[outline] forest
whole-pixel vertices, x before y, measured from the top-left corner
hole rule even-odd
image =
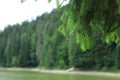
[[[103,70],[120,69],[120,47],[114,42],[110,42],[112,43],[108,44],[101,39],[102,35],[103,35],[101,30],[99,28],[95,27],[92,28],[92,37],[94,40],[94,44],[92,48],[88,48],[87,50],[84,50],[84,44],[88,43],[84,42],[81,49],[81,45],[76,42],[80,42],[76,40],[76,35],[71,33],[72,36],[66,34],[65,36],[63,32],[61,34],[61,25],[63,25],[63,23],[61,19],[63,17],[61,17],[64,11],[66,10],[67,6],[65,6],[58,10],[54,9],[51,13],[45,13],[42,15],[37,17],[36,20],[30,21],[32,22],[26,21],[22,22],[22,24],[9,25],[2,31],[0,31],[0,66],[5,67],[36,67],[54,69],[52,68],[66,69],[72,67],[74,67],[78,69],[87,70]]]

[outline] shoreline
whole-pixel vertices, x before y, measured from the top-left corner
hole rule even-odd
[[[61,74],[66,74],[77,75],[81,75],[94,76],[100,76],[113,77],[120,77],[120,73],[117,73],[105,72],[91,71],[73,71],[69,72],[65,70],[49,70],[45,69],[33,68],[6,68],[0,67],[0,70],[15,71],[30,71],[34,72],[47,73]]]

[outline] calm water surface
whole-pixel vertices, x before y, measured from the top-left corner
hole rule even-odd
[[[42,73],[38,72],[26,71],[14,71],[0,70],[0,80],[120,80],[120,78],[113,77],[109,77],[97,76],[92,76],[78,75],[72,75],[68,74],[70,75],[66,74],[56,74]]]
[[[0,80],[65,80],[69,79],[70,80],[75,80],[75,78],[74,77],[76,76],[73,76],[62,74],[56,74],[42,73],[38,72],[26,71],[14,71],[0,70]]]

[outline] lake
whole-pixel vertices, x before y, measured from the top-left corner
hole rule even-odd
[[[105,77],[101,76],[91,76],[81,75],[67,74],[58,74],[48,73],[44,73],[29,71],[12,71],[4,70],[0,70],[0,80],[120,80],[120,78],[116,77],[107,77],[103,76]]]

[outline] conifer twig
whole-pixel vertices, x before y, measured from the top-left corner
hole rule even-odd
[[[58,6],[59,9],[64,2],[65,1],[67,0],[63,0]]]

